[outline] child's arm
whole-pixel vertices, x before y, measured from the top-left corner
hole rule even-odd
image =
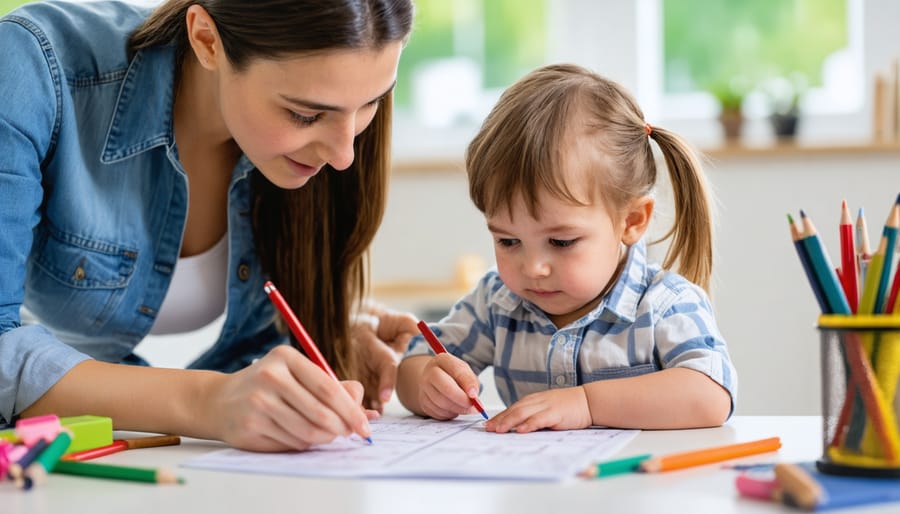
[[[485,429],[502,433],[510,431],[529,432],[543,428],[562,429],[579,429],[594,425],[622,428],[655,429],[674,429],[719,426],[726,420],[731,409],[731,397],[723,387],[702,373],[688,368],[671,368],[635,377],[597,381],[577,387],[546,391],[529,395],[486,422]]]
[[[457,357],[444,353],[436,356],[420,355],[405,358],[398,367],[397,386],[398,398],[405,407],[416,414],[442,420],[453,419],[459,415],[477,412],[472,404],[471,399],[476,398],[480,387],[478,379],[468,364]]]

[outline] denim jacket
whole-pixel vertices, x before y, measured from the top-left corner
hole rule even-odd
[[[173,46],[141,51],[129,60],[125,46],[130,33],[144,21],[150,10],[117,1],[89,3],[44,2],[19,8],[0,20],[0,99],[0,371],[0,418],[8,421],[33,403],[76,364],[89,358],[112,362],[141,362],[131,351],[147,335],[166,294],[179,255],[187,213],[188,182],[175,145],[172,116],[176,62]],[[227,371],[240,369],[285,339],[274,327],[275,312],[263,291],[264,278],[255,251],[250,219],[250,180],[254,165],[242,156],[233,171],[228,197],[228,235],[229,245],[226,320],[216,344],[189,367]],[[32,324],[22,324],[22,306],[37,320]]]

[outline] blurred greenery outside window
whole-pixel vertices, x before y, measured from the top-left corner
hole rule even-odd
[[[28,2],[25,0],[0,0],[0,15],[6,14],[13,9]]]
[[[395,97],[397,112],[412,116],[421,125],[436,128],[479,124],[505,88],[528,72],[544,63],[547,32],[547,0],[416,0],[416,17],[414,29],[401,60]]]
[[[858,64],[850,48],[849,0],[661,0],[663,24],[663,94],[667,101],[680,97],[684,99],[701,92],[711,95],[725,108],[742,107],[749,115],[802,110],[814,111],[818,113],[848,111],[859,107],[862,101],[862,83],[856,68]]]

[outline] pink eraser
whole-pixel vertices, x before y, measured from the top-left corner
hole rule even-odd
[[[49,442],[53,441],[62,428],[58,416],[52,414],[19,419],[16,423],[15,432],[26,446],[31,446],[40,439],[44,439]]]

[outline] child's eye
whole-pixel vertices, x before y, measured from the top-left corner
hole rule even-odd
[[[300,126],[308,126],[312,124],[318,120],[321,114],[317,114],[310,116],[308,116],[289,110],[289,114],[292,121],[296,124]]]
[[[550,239],[550,244],[555,247],[564,248],[572,246],[578,239],[566,240],[554,239]]]
[[[519,243],[519,239],[509,238],[498,238],[497,240],[497,244],[504,247],[511,247]]]

